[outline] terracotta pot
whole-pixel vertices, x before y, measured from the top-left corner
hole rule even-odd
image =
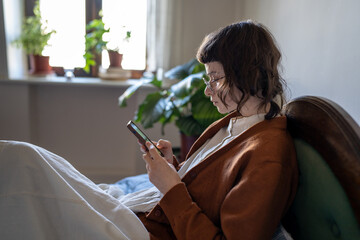
[[[200,136],[188,136],[181,132],[180,134],[181,138],[181,149],[179,162],[183,162],[185,159],[185,158],[191,147],[198,138]]]
[[[110,62],[110,66],[108,67],[115,67],[122,68],[122,67],[121,63],[122,65],[123,54],[121,54],[116,51],[108,50],[109,60]]]
[[[30,59],[30,69],[29,73],[33,75],[43,75],[50,74],[52,73],[52,69],[50,65],[49,64],[49,56],[34,55],[30,54],[32,55],[29,55]]]

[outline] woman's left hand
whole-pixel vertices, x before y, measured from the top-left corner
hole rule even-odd
[[[149,151],[142,155],[146,163],[146,167],[150,181],[158,188],[160,192],[164,194],[177,184],[181,182],[181,180],[173,165],[168,163],[166,159],[162,158],[154,147],[150,142],[146,142],[146,145]]]

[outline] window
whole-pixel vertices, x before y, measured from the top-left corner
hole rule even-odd
[[[144,70],[146,65],[146,28],[147,0],[85,0],[64,0],[60,1],[56,0],[40,0],[40,8],[43,18],[47,20],[47,28],[56,30],[56,34],[51,37],[49,46],[45,48],[44,54],[51,56],[50,63],[53,66],[61,66],[67,69],[72,69],[76,67],[85,67],[85,61],[83,57],[85,47],[85,29],[86,17],[88,20],[97,16],[86,16],[86,12],[98,12],[102,7],[103,18],[106,28],[110,28],[110,33],[104,35],[104,39],[109,41],[108,47],[113,48],[118,47],[125,50],[122,65],[124,69]],[[107,68],[109,64],[107,52],[103,50],[102,63],[102,67]],[[131,36],[130,41],[124,42],[122,37],[125,31],[131,31]],[[103,6],[91,10],[86,9],[95,6]]]
[[[85,34],[85,0],[80,1],[66,0],[59,1],[57,0],[40,0],[40,9],[43,19],[47,20],[48,29],[55,29],[57,33],[52,35],[49,41],[50,46],[47,46],[44,50],[43,54],[46,55],[51,56],[50,61],[50,65],[55,66],[62,66],[66,69],[72,69],[76,67],[85,67],[85,61],[83,57],[85,47],[85,42],[84,38]]]
[[[132,69],[141,70],[145,69],[146,61],[145,63],[146,55],[146,29],[147,7],[146,0],[102,0],[103,12],[103,19],[106,27],[110,27],[110,33],[106,36],[103,37],[109,41],[108,46],[112,48],[120,47],[120,51],[124,53],[124,57],[122,65],[124,69]],[[108,56],[105,52],[103,55],[103,67],[107,68],[109,64]],[[123,42],[125,31],[131,31],[131,37],[129,42]]]

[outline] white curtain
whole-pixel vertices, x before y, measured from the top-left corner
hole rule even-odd
[[[176,0],[148,0],[148,17],[147,50],[147,62],[149,71],[165,71],[181,63],[178,59],[181,59],[181,50],[182,44],[180,40],[182,26],[181,16],[182,18],[182,1]]]

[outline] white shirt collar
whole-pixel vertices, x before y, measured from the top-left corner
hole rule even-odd
[[[260,113],[262,114],[258,114],[252,115],[248,117],[237,117],[231,118],[229,124],[227,128],[227,132],[228,132],[230,136],[236,136],[240,134],[248,129],[252,126],[264,120],[265,118],[265,113]]]

